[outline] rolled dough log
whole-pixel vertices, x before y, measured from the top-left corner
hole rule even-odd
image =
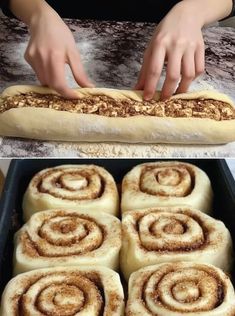
[[[188,117],[165,117],[138,115],[127,117],[110,117],[101,115],[93,114],[74,113],[62,110],[57,110],[50,108],[33,107],[32,105],[28,107],[20,107],[14,108],[4,111],[0,114],[0,135],[46,140],[67,141],[86,141],[91,142],[108,141],[112,141],[134,143],[172,143],[195,144],[221,144],[235,141],[235,119],[223,120],[217,120],[208,118]],[[92,96],[107,96],[115,100],[127,100],[142,101],[142,91],[117,90],[113,89],[97,88],[79,88],[77,91],[80,98]],[[224,102],[234,107],[233,103],[226,95],[213,91],[201,91],[175,95],[170,100],[178,99],[187,100],[199,99],[204,100],[215,100]],[[55,92],[47,88],[36,86],[12,86],[4,91],[0,100],[0,108],[5,97],[17,95],[24,93],[35,92],[41,94],[56,94]],[[154,98],[158,102],[160,93],[156,92]]]

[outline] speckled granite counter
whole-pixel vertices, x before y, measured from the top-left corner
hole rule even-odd
[[[113,22],[78,21],[66,20],[74,35],[82,56],[83,63],[89,75],[98,87],[132,88],[136,81],[141,64],[142,55],[147,43],[153,32],[155,25],[148,23]],[[235,143],[219,146],[194,146],[172,145],[146,145],[114,144],[60,143],[4,138],[0,138],[0,157],[23,157],[27,156],[40,157],[68,156],[81,157],[197,157],[235,157]],[[222,27],[210,27],[203,31],[206,44],[206,73],[192,85],[191,90],[209,88],[214,88],[229,95],[235,100],[235,29]],[[37,83],[34,73],[24,60],[23,56],[28,40],[27,30],[22,23],[6,18],[0,14],[0,90],[15,84],[32,84]],[[67,75],[70,86],[76,86],[69,71]],[[161,87],[163,80],[162,77],[158,86]]]

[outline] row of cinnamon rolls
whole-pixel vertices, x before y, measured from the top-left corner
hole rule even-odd
[[[212,210],[213,195],[210,180],[204,171],[191,164],[179,162],[170,162],[155,162],[138,165],[126,174],[122,182],[121,202],[120,202],[118,189],[113,176],[106,170],[100,166],[90,165],[65,165],[43,170],[35,175],[29,184],[23,200],[23,207],[24,219],[28,220],[33,213],[50,209],[69,209],[87,211],[95,213],[102,211],[117,216],[119,215],[119,208],[122,214],[127,211],[152,207],[161,206],[187,205],[208,213]]]
[[[235,316],[235,296],[232,284],[226,273],[230,273],[232,268],[232,240],[229,232],[223,223],[206,214],[211,210],[213,197],[210,182],[206,174],[198,168],[190,164],[174,162],[140,164],[129,172],[123,180],[121,201],[122,221],[117,218],[119,207],[119,197],[117,187],[111,175],[101,167],[81,165],[77,166],[62,166],[41,171],[31,181],[24,197],[23,207],[26,224],[15,234],[14,271],[15,277],[8,283],[2,297],[1,316],[53,315],[57,316],[88,315],[106,316],[133,315],[175,316],[184,315]],[[128,283],[128,300],[124,311],[124,296],[119,274],[115,270],[121,272]]]

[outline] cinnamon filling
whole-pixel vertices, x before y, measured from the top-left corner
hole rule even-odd
[[[79,170],[75,171],[69,170],[58,169],[51,169],[43,174],[36,176],[33,182],[33,186],[36,188],[39,193],[46,193],[57,198],[68,200],[91,200],[100,198],[103,194],[105,189],[105,179],[94,170]],[[82,194],[83,189],[88,189],[91,184],[91,178],[95,176],[98,177],[100,181],[98,186],[91,188],[87,191],[87,195]],[[69,186],[70,183],[75,181],[79,182],[80,179],[85,179],[86,183],[85,187],[81,186],[76,188],[76,187]],[[60,173],[55,178],[48,180],[48,177],[52,177],[54,173]],[[49,182],[50,187],[45,187],[44,181]],[[69,193],[75,193],[70,197]]]
[[[202,236],[199,235],[197,239],[191,242],[187,243],[182,242],[178,240],[172,241],[167,240],[165,237],[162,237],[162,231],[155,232],[154,225],[156,225],[156,221],[153,221],[150,225],[148,229],[149,235],[153,238],[153,242],[148,241],[147,245],[142,243],[141,237],[140,226],[143,219],[145,215],[136,218],[136,222],[133,225],[134,230],[138,233],[138,246],[146,252],[152,251],[160,253],[170,252],[174,252],[175,254],[184,252],[185,253],[193,252],[197,250],[202,250],[209,246],[209,242],[210,228],[206,226],[200,218],[195,215],[191,214],[189,210],[186,212],[180,212],[177,214],[182,214],[194,220],[202,230]],[[168,223],[164,226],[162,228],[164,234],[168,234],[174,236],[184,235],[188,231],[192,230],[192,228],[187,222],[187,220],[184,222],[173,215],[171,218],[166,215],[162,214],[161,218],[159,218],[159,222],[165,222],[168,218]],[[165,240],[159,249],[155,242],[156,240],[161,238],[165,239]]]
[[[171,166],[166,166],[162,165],[156,166],[144,166],[141,173],[139,183],[139,187],[141,192],[151,195],[168,198],[175,197],[185,197],[189,195],[193,191],[195,184],[195,174],[193,169],[187,166],[180,164],[174,164]],[[155,176],[154,181],[150,183],[147,183],[147,174],[154,174]],[[174,189],[172,192],[172,187]],[[170,190],[167,189],[170,188]]]
[[[41,244],[34,241],[29,231],[23,232],[20,238],[22,245],[22,252],[31,257],[40,257],[60,258],[72,256],[77,256],[91,253],[101,247],[104,241],[107,237],[107,232],[105,228],[90,217],[89,216],[72,214],[64,214],[63,211],[58,211],[57,216],[49,217],[43,221],[35,234],[37,234],[41,239]],[[53,232],[58,235],[58,233],[65,234],[64,231],[60,232],[65,222],[69,224],[66,228],[67,234],[72,236],[68,238],[57,237],[56,240],[53,236]],[[76,227],[73,226],[83,225],[84,233],[82,232],[73,236],[73,233]],[[85,243],[86,237],[93,232],[96,231],[96,239],[94,235],[92,242],[91,240],[89,244]],[[50,249],[53,245],[55,248],[57,253],[50,253]],[[45,231],[44,226],[48,225],[51,230]],[[53,219],[58,219],[61,217],[60,221],[53,222]],[[78,244],[78,250],[73,248]],[[83,244],[83,247],[79,247],[79,243]],[[50,247],[49,249],[47,249],[47,242]],[[71,247],[71,251],[68,249]]]
[[[14,299],[15,303],[15,314],[20,315],[30,315],[30,302],[33,306],[41,315],[53,315],[57,316],[62,315],[76,315],[89,307],[91,304],[88,299],[89,289],[95,291],[93,299],[96,300],[96,316],[102,316],[104,313],[105,306],[115,310],[117,309],[117,300],[114,302],[111,301],[107,302],[105,295],[104,285],[100,276],[95,270],[90,272],[74,271],[69,272],[63,271],[56,273],[39,273],[29,278],[25,282],[25,290],[21,295],[17,295]],[[41,286],[37,293],[34,293],[35,296],[30,296],[29,292],[34,285],[38,282],[42,282]],[[62,284],[61,281],[54,282],[54,279],[57,275],[67,279]],[[51,284],[45,284],[43,280],[50,277],[52,278]],[[120,298],[117,294],[118,303],[120,303]]]
[[[184,273],[187,274],[187,270],[191,268],[178,268],[176,263],[175,268],[167,267],[163,267],[148,275],[143,276],[143,282],[141,285],[139,293],[146,309],[152,314],[151,308],[148,304],[148,300],[147,296],[150,296],[154,303],[160,307],[164,307],[173,312],[181,312],[184,308],[184,304],[188,305],[193,304],[198,301],[204,301],[204,293],[201,293],[200,288],[200,284],[204,283],[211,291],[211,287],[215,282],[214,290],[211,294],[210,300],[206,304],[193,310],[193,306],[191,312],[201,312],[212,311],[222,304],[224,300],[226,287],[218,274],[212,269],[204,265],[192,267],[191,270],[195,269],[195,276],[193,271],[191,277],[187,279]],[[182,308],[178,309],[177,306],[166,304],[164,298],[165,293],[161,289],[161,284],[164,278],[172,277],[173,274],[178,272],[182,274],[182,279],[175,283],[169,280],[171,287],[166,294],[172,297],[176,301],[182,304]],[[152,278],[157,271],[159,276],[154,287],[156,291],[149,293],[149,288],[148,281]],[[199,275],[204,276],[204,279],[197,279]],[[188,314],[187,308],[185,311]]]
[[[0,106],[0,113],[2,113],[13,108],[26,107],[30,107],[49,108],[60,111],[67,111],[73,113],[95,114],[110,117],[128,117],[140,115],[162,117],[171,117],[178,118],[182,117],[205,118],[212,119],[218,121],[235,119],[235,109],[228,103],[216,100],[208,99],[194,99],[192,100],[176,99],[164,101],[149,100],[151,101],[138,101],[130,99],[116,99],[103,95],[93,95],[79,99],[69,100],[57,95],[49,94],[41,94],[33,92],[28,92],[30,93],[21,94],[5,98]]]

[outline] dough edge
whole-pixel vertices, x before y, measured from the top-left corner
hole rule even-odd
[[[119,98],[117,99],[127,98],[138,101],[142,101],[143,94],[143,90],[129,90],[105,88],[74,88],[73,90],[78,93],[78,97],[83,97],[91,95],[103,95],[108,96],[112,98]],[[234,107],[233,101],[226,95],[215,90],[203,90],[199,91],[196,91],[174,95],[169,99],[204,99],[202,98],[216,100],[228,103]],[[20,93],[34,92],[44,94],[54,94],[59,95],[57,92],[49,88],[41,86],[27,85],[17,85],[6,88],[1,95],[4,99],[4,97],[16,95]],[[154,95],[153,99],[157,101],[160,99],[160,91],[156,91]]]

